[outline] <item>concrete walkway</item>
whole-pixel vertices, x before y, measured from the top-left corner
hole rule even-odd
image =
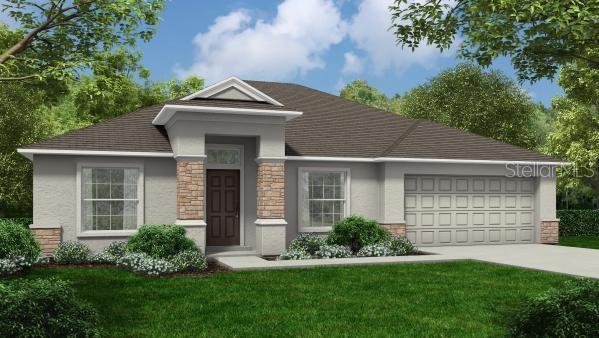
[[[443,262],[463,260],[474,260],[573,275],[595,278],[599,278],[599,250],[535,244],[519,244],[515,245],[454,246],[450,247],[426,247],[420,249],[432,255],[389,257],[350,258],[336,259],[317,259],[290,261],[269,261],[256,256],[231,256],[213,257],[217,262],[233,270],[248,270],[286,268],[299,268],[323,266],[365,265],[380,264],[398,264],[426,262]]]
[[[513,266],[547,271],[586,277],[599,278],[599,250],[552,245],[532,244],[516,244],[514,245],[457,246],[447,247],[430,247],[422,248],[422,250],[442,256],[449,255],[453,257],[460,256],[466,259],[470,259]]]

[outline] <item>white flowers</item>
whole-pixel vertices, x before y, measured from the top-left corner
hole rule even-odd
[[[145,274],[151,276],[156,276],[178,272],[177,267],[172,262],[163,259],[153,258],[144,253],[127,253],[117,260],[117,265],[137,273]]]
[[[278,259],[283,260],[296,260],[311,259],[312,257],[309,253],[302,249],[297,248],[293,248],[283,252],[278,258]]]
[[[347,258],[352,257],[352,253],[350,249],[344,246],[340,245],[322,245],[316,253],[317,256],[324,259],[337,258]]]

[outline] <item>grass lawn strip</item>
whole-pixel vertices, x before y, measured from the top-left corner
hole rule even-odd
[[[599,249],[599,236],[566,236],[559,238],[559,245],[565,246],[585,248],[595,249]]]
[[[447,263],[337,267],[234,272],[215,274],[207,278],[146,278],[115,268],[89,268],[35,269],[24,278],[57,277],[71,281],[81,297],[90,301],[100,311],[103,336],[117,337],[132,336],[166,336],[211,337],[234,336],[254,337],[277,336],[461,336],[500,336],[506,334],[506,326],[515,308],[525,300],[563,282],[572,277],[477,262],[453,262]]]

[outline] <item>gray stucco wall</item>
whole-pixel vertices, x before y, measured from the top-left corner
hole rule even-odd
[[[286,161],[286,168],[285,208],[286,220],[288,224],[286,234],[287,243],[297,236],[298,232],[298,169],[301,167],[313,167],[346,168],[350,169],[350,214],[358,214],[367,218],[380,219],[380,206],[379,177],[380,171],[377,163],[328,162]]]
[[[88,244],[92,250],[99,250],[107,246],[111,241],[125,238],[111,237],[77,238],[77,189],[76,185],[77,163],[141,163],[144,167],[144,223],[152,223],[156,224],[167,223],[173,224],[176,219],[176,161],[171,158],[136,158],[91,156],[69,156],[35,155],[33,163],[34,170],[33,179],[33,201],[34,205],[33,216],[33,225],[38,226],[59,226],[63,229],[62,234],[63,241],[70,240],[79,240]]]

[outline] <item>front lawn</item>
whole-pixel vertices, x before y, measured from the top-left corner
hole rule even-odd
[[[90,301],[101,313],[102,336],[207,336],[211,337],[232,336],[391,336],[500,336],[506,334],[506,323],[510,320],[512,312],[528,297],[536,295],[570,278],[560,275],[476,262],[455,262],[439,264],[419,264],[254,271],[224,273],[202,278],[153,278],[141,277],[116,268],[36,268],[24,278],[57,277],[71,281],[79,296]]]
[[[565,236],[559,238],[559,245],[565,246],[578,247],[584,248],[599,249],[599,236]]]

